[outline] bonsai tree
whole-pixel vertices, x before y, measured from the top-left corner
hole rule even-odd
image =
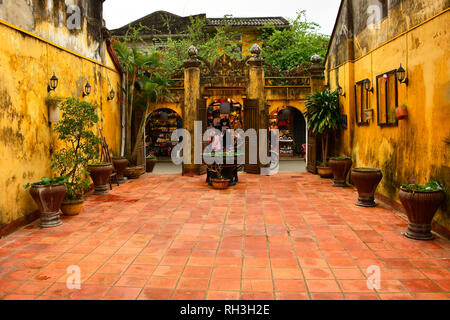
[[[63,144],[62,148],[52,155],[52,169],[56,171],[62,176],[67,178],[66,187],[67,185],[66,201],[74,201],[81,200],[90,183],[88,168],[88,163],[98,157],[98,146],[101,140],[91,131],[99,119],[96,113],[95,106],[90,103],[76,99],[70,98],[61,103],[62,120],[56,124],[54,131],[58,134],[58,138]]]
[[[317,92],[311,95],[306,103],[306,109],[305,116],[308,120],[308,129],[312,131],[313,133],[321,136],[322,142],[322,162],[324,166],[327,163],[328,155],[329,133],[334,130],[340,128],[342,121],[340,109],[338,92],[336,91],[332,92],[328,89],[321,92]]]

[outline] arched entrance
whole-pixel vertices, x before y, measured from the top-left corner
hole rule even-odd
[[[271,129],[279,129],[280,135],[280,159],[299,158],[305,158],[307,149],[307,126],[305,118],[302,113],[296,108],[289,106],[283,106],[273,111],[269,117],[269,124]]]
[[[160,108],[148,115],[145,130],[145,148],[146,156],[153,154],[159,159],[170,159],[172,148],[177,145],[177,142],[172,142],[171,137],[174,130],[183,128],[183,121],[180,115],[173,110],[168,108]]]

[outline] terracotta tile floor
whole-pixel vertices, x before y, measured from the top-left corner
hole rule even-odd
[[[203,178],[191,178],[172,175],[148,175],[115,189],[110,195],[90,198],[82,214],[73,218],[63,217],[64,224],[59,228],[40,230],[36,222],[0,240],[0,298],[9,299],[323,299],[450,299],[450,242],[441,238],[428,242],[412,241],[401,235],[406,227],[405,217],[383,204],[375,208],[361,208],[354,205],[357,195],[353,189],[332,188],[330,180],[322,180],[310,174],[283,174],[271,177],[264,177],[241,174],[240,184],[226,191],[216,191],[206,186]],[[72,265],[80,266],[82,286],[80,290],[71,290],[66,287],[67,268]],[[381,288],[377,290],[367,289],[367,268],[373,265],[379,266],[381,273]]]

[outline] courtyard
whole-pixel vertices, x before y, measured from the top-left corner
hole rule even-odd
[[[450,242],[438,236],[432,241],[417,241],[408,239],[402,235],[407,226],[407,217],[380,201],[377,208],[356,207],[357,193],[354,188],[331,188],[332,181],[307,173],[298,172],[267,176],[241,174],[239,185],[223,191],[209,188],[202,177],[183,177],[179,175],[148,174],[115,188],[109,195],[88,197],[81,215],[73,217],[62,216],[63,226],[51,229],[40,229],[37,221],[0,240],[0,299],[27,300],[75,299],[218,300],[338,300],[419,299],[448,300],[450,289]],[[67,284],[69,266],[77,266],[81,272],[81,289],[69,289]],[[367,281],[371,276],[370,266],[378,267],[381,280],[377,289],[369,289]]]

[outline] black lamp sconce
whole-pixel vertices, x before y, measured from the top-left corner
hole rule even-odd
[[[89,82],[87,82],[84,89],[83,94],[83,98],[90,95],[91,91],[91,84],[90,86]]]
[[[371,81],[368,79],[367,78],[364,82],[364,87],[366,91],[370,91],[372,94],[374,91],[373,87],[371,87]]]
[[[112,101],[115,97],[115,91],[112,89],[109,94],[107,98],[108,101]]]
[[[399,82],[405,84],[407,86],[408,86],[409,80],[407,76],[406,77],[406,72],[404,68],[403,68],[401,64],[398,70],[397,68],[396,75],[396,76]]]
[[[54,73],[50,80],[50,84],[48,85],[47,90],[48,92],[55,91],[58,85],[58,81],[59,81],[57,77],[56,77]]]
[[[338,84],[337,91],[338,95],[341,96],[346,97],[346,94],[341,86]]]

